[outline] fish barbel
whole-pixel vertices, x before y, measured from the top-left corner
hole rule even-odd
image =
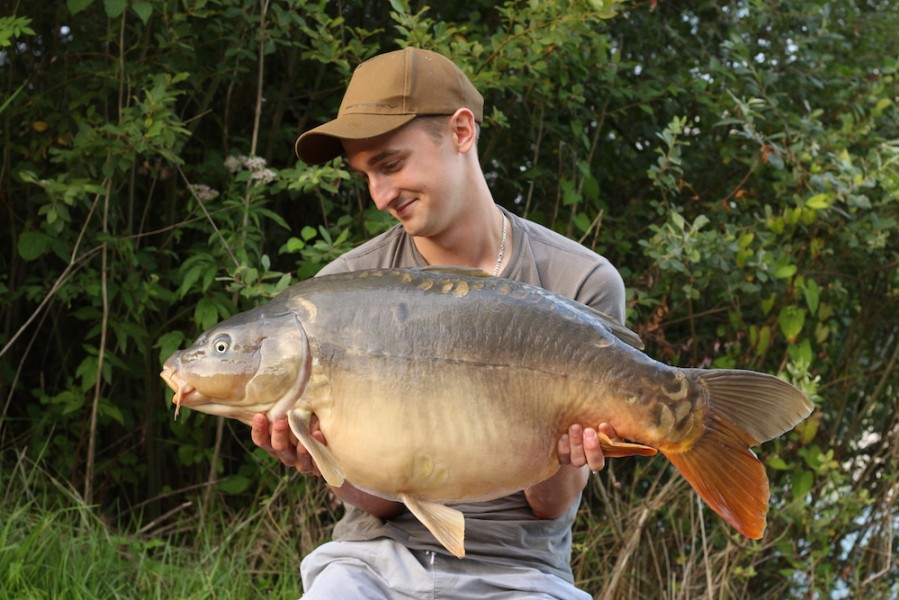
[[[625,442],[601,439],[606,456],[663,453],[713,510],[747,537],[759,539],[765,530],[769,495],[766,470],[749,448],[787,432],[811,413],[813,406],[797,388],[773,376],[749,371],[676,368],[647,357],[638,336],[599,311],[534,286],[492,277],[474,269],[435,268],[362,271],[314,278],[294,285],[268,303],[225,320],[200,336],[192,347],[173,353],[160,374],[175,392],[174,404],[250,423],[257,412],[273,420],[287,414],[292,431],[312,456],[328,484],[339,487],[346,481],[373,495],[402,502],[452,554],[464,556],[464,517],[446,504],[503,497],[549,478],[558,470],[557,442],[573,423],[589,427],[608,422]],[[321,444],[309,432],[314,415],[327,442]]]

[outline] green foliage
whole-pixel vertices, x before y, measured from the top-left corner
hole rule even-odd
[[[80,490],[103,517],[122,524],[139,511],[145,525],[178,508],[183,527],[200,527],[208,506],[257,507],[268,471],[249,447],[247,429],[186,411],[173,421],[159,370],[163,359],[214,322],[265,300],[390,225],[340,159],[319,168],[297,164],[291,150],[297,133],[333,116],[354,65],[379,52],[409,45],[424,45],[454,58],[485,95],[487,108],[478,151],[496,200],[511,210],[556,229],[611,258],[629,285],[628,323],[644,338],[650,355],[680,365],[749,368],[778,374],[803,388],[817,405],[816,415],[794,432],[759,449],[772,481],[769,532],[759,543],[740,540],[658,461],[618,460],[588,492],[576,533],[577,579],[592,593],[613,597],[889,597],[897,592],[896,496],[899,491],[897,362],[899,358],[899,140],[897,7],[885,0],[634,2],[607,1],[386,3],[228,0],[68,0],[54,12],[26,2],[0,21],[0,193],[4,214],[0,260],[0,445],[6,474],[13,448]]]
[[[5,48],[11,46],[13,39],[26,35],[35,35],[35,33],[29,26],[31,19],[24,17],[8,16],[0,17],[0,48]]]

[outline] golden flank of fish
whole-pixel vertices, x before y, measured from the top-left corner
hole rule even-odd
[[[464,518],[445,504],[499,498],[547,479],[558,469],[557,441],[572,423],[593,427],[607,421],[626,442],[601,440],[607,457],[662,452],[714,510],[748,538],[760,538],[765,528],[769,493],[766,472],[750,447],[784,434],[812,412],[812,404],[797,388],[773,376],[749,371],[684,369],[667,366],[645,355],[638,336],[598,311],[536,287],[487,276],[476,270],[438,267],[355,272],[312,279],[293,286],[267,304],[232,317],[203,334],[192,347],[172,354],[161,375],[175,392],[174,404],[250,423],[254,414],[264,412],[273,420],[287,413],[292,431],[312,455],[329,485],[340,486],[346,481],[376,496],[402,501],[452,554],[464,556]],[[327,444],[319,443],[308,431],[313,415],[317,416]]]

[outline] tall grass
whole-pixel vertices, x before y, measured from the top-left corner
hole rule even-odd
[[[265,474],[257,490],[240,499],[214,493],[207,505],[203,488],[172,493],[171,509],[151,520],[139,514],[140,506],[119,512],[85,504],[79,492],[23,453],[0,461],[0,598],[182,599],[297,598],[302,592],[298,569],[301,558],[327,538],[338,507],[322,483],[292,473],[273,462],[260,465]],[[836,547],[826,551],[842,570],[818,576],[808,559],[817,555],[799,549],[787,526],[790,504],[772,505],[767,535],[757,543],[740,537],[700,502],[684,480],[669,473],[662,460],[614,461],[588,485],[575,528],[572,564],[577,584],[600,600],[640,600],[856,598],[871,600],[894,598],[899,586],[890,574],[896,559],[890,547],[896,543],[891,504],[872,502],[872,525],[844,557]],[[822,521],[811,528],[826,530],[833,525]]]
[[[103,519],[96,508],[85,504],[78,492],[35,463],[19,455],[11,466],[6,460],[0,474],[0,598],[31,599],[53,598],[132,599],[212,598],[221,599],[261,597],[296,598],[302,593],[298,565],[301,557],[324,538],[327,529],[320,523],[332,521],[334,515],[321,513],[330,504],[321,486],[305,486],[293,477],[282,477],[274,492],[250,509],[234,514],[223,502],[213,502],[202,517],[198,501],[187,501],[165,516],[145,525],[116,526]]]

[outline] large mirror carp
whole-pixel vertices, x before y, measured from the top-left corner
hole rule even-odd
[[[445,504],[503,497],[549,478],[558,469],[557,442],[573,423],[591,427],[607,421],[627,443],[602,439],[607,456],[663,453],[717,514],[746,536],[760,539],[766,526],[769,492],[765,468],[750,448],[785,433],[810,414],[814,406],[797,388],[771,375],[751,371],[678,368],[648,358],[637,335],[598,311],[537,287],[488,276],[476,270],[436,267],[353,272],[310,279],[293,286],[266,304],[227,319],[200,336],[192,347],[173,353],[160,374],[174,391],[174,404],[248,423],[260,411],[275,419],[287,414],[293,433],[309,451],[328,484],[339,487],[346,481],[374,495],[403,502],[452,554],[464,556],[464,520],[461,513]],[[327,444],[319,443],[308,431],[315,414]]]

